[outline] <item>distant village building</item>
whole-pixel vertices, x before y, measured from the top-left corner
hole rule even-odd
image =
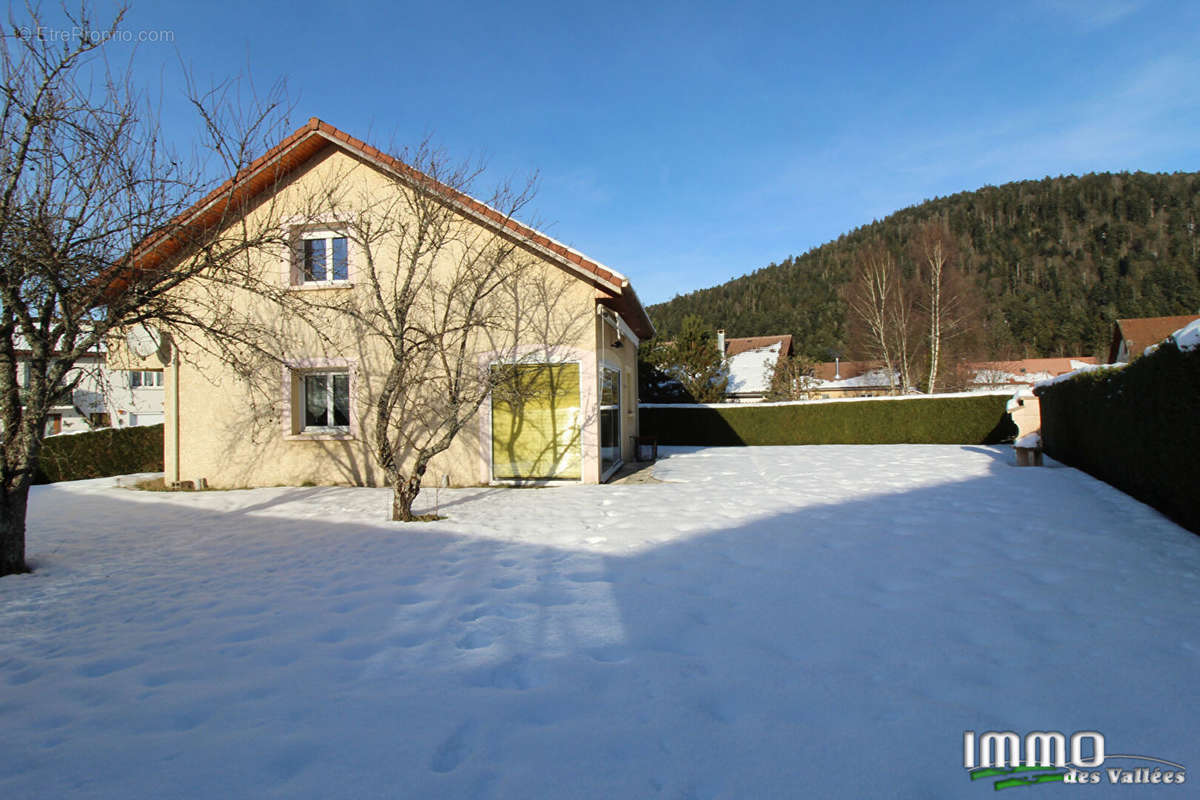
[[[96,348],[79,358],[74,369],[66,374],[67,383],[79,379],[69,400],[51,408],[45,427],[45,435],[82,432],[105,427],[131,427],[163,423],[163,373],[161,369],[132,371],[112,368],[108,363],[106,349]],[[19,338],[15,352],[17,363],[17,384],[23,388],[29,384],[31,376],[31,351]]]
[[[727,360],[728,381],[725,398],[729,402],[759,402],[765,398],[770,388],[773,374],[779,359],[792,357],[792,335],[782,335],[747,337],[726,337],[724,330],[717,330],[717,347]]]
[[[1200,318],[1200,314],[1176,316],[1121,319],[1115,321],[1107,363],[1126,363],[1143,354],[1145,349],[1164,340],[1177,330]]]
[[[888,371],[876,361],[845,361],[839,359],[831,362],[825,362],[815,365],[813,372],[813,381],[808,390],[809,399],[820,399],[885,396],[892,393],[893,387],[899,384],[898,374],[889,379]]]
[[[969,362],[966,367],[971,374],[971,390],[1019,389],[1032,387],[1036,382],[1061,375],[1087,365],[1094,365],[1099,362],[1095,357],[1081,356],[1077,357],[1041,358],[979,362]]]

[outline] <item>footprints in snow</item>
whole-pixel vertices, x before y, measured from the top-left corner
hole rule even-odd
[[[461,725],[435,749],[429,768],[436,773],[448,773],[456,769],[473,751],[473,742],[475,731],[475,724],[470,721]]]

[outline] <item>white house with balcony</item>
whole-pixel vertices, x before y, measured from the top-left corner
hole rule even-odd
[[[163,370],[118,370],[108,368],[105,348],[96,348],[77,360],[75,368],[66,376],[68,381],[79,379],[69,401],[53,407],[46,422],[46,435],[81,432],[106,427],[130,427],[163,423]],[[15,353],[17,357],[17,382],[20,387],[28,386],[30,379],[30,350],[19,341]]]

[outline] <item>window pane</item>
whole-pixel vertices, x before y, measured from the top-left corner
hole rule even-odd
[[[326,279],[326,244],[324,239],[304,240],[304,281],[322,281]]]
[[[304,378],[305,411],[304,422],[304,427],[328,427],[328,410],[327,375],[309,375]]]
[[[142,373],[139,371],[134,371],[129,373],[130,385],[131,388],[138,388],[142,386]]]
[[[617,463],[620,459],[620,422],[618,409],[614,408],[600,410],[600,429],[601,463],[602,471],[606,471]]]
[[[602,368],[602,379],[601,398],[600,403],[604,406],[614,406],[619,404],[619,397],[620,375],[618,371],[607,368]]]
[[[333,280],[348,280],[348,258],[347,239],[344,237],[332,238],[332,258]]]
[[[349,374],[333,374],[332,378],[333,384],[333,425],[343,427],[349,427]]]

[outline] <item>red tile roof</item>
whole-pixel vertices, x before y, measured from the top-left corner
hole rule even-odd
[[[747,351],[768,347],[777,343],[781,345],[780,354],[786,356],[792,355],[792,335],[775,335],[769,336],[725,338],[725,353],[727,357],[732,357]]]
[[[618,312],[641,339],[654,336],[654,328],[628,279],[618,273],[471,197],[430,177],[395,158],[313,116],[308,122],[258,158],[238,175],[228,180],[174,220],[171,227],[201,228],[218,223],[231,206],[248,200],[270,187],[328,146],[336,146],[370,162],[383,171],[395,174],[413,185],[433,191],[454,205],[461,212],[596,286],[598,302]],[[178,253],[184,243],[184,236],[167,234],[143,245],[135,259],[137,270],[154,269]]]
[[[1121,319],[1115,321],[1108,362],[1115,364],[1122,341],[1126,342],[1130,360],[1142,355],[1146,348],[1165,339],[1175,331],[1200,317],[1195,315]]]
[[[842,380],[860,376],[875,370],[883,370],[881,363],[874,361],[854,361],[842,360],[838,362],[824,362],[814,365],[813,377],[823,381]],[[881,377],[885,385],[887,380]]]
[[[1070,362],[1093,364],[1097,364],[1099,359],[1089,356],[1078,357],[1042,358],[1019,359],[1003,361],[969,362],[968,368],[975,371],[981,371],[985,370],[1009,374],[1019,377],[1041,373],[1047,373],[1053,376],[1064,374],[1076,368]]]

